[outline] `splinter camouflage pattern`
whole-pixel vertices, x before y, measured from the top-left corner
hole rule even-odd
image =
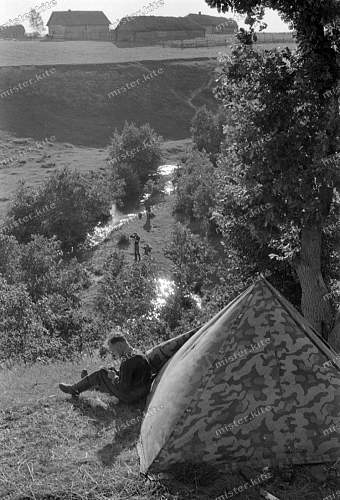
[[[332,425],[339,426],[339,360],[334,352],[318,335],[301,315],[265,279],[261,279],[232,302],[192,336],[165,365],[154,382],[149,399],[149,407],[164,408],[143,421],[138,447],[142,473],[166,470],[185,463],[196,463],[240,468],[244,465],[253,466],[273,465],[287,461],[298,463],[317,463],[337,460],[339,454],[338,433],[323,432]]]

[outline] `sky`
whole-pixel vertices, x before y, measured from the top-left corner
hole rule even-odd
[[[50,15],[53,10],[102,10],[113,24],[117,24],[116,20],[126,15],[132,14],[150,3],[156,3],[155,0],[55,0],[55,7],[40,10],[39,6],[48,3],[48,0],[2,0],[0,7],[0,25],[8,22],[9,20],[26,13],[32,8],[37,8],[40,12],[45,24],[48,20]],[[164,5],[153,10],[149,15],[174,16],[184,16],[190,13],[198,13],[199,10],[204,14],[220,16],[216,9],[212,9],[206,4],[204,0],[164,0]],[[268,25],[267,32],[275,32],[288,31],[288,27],[280,18],[276,12],[268,10],[266,13],[265,21]],[[26,29],[31,31],[27,23],[23,22]],[[235,16],[225,14],[222,18]],[[236,15],[236,20],[239,20]]]

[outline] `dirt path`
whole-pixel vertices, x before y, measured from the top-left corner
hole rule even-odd
[[[192,92],[192,94],[188,100],[188,104],[196,111],[200,108],[199,107],[194,105],[193,102],[199,95],[201,93],[208,88],[211,88],[214,80],[213,78],[210,78],[208,82],[205,83],[200,87]]]

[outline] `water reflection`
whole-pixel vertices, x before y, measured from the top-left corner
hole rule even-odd
[[[175,293],[176,286],[174,281],[163,277],[157,279],[156,289],[157,287],[157,298],[154,303],[155,303],[155,307],[156,311],[165,306],[169,297]],[[198,309],[202,309],[202,301],[201,297],[195,294],[189,294],[195,303]]]
[[[161,307],[165,306],[168,299],[175,291],[176,287],[174,281],[164,278],[163,279],[162,277],[157,279],[157,286],[156,284],[157,292],[157,298],[155,301],[155,307],[156,309],[160,309]]]
[[[114,203],[110,211],[110,220],[107,224],[103,225],[97,225],[92,234],[88,235],[87,240],[90,246],[91,247],[95,247],[105,241],[113,231],[116,231],[132,220],[137,218],[139,214],[138,213],[124,214],[120,212],[117,208]]]
[[[106,240],[111,233],[118,230],[130,221],[137,218],[140,213],[144,214],[147,212],[140,212],[128,214],[124,214],[118,210],[114,203],[110,212],[110,221],[104,225],[98,225],[94,230],[92,234],[88,236],[87,241],[92,248],[97,246]],[[158,169],[159,175],[166,177],[172,176],[174,172],[178,167],[178,165],[161,165]],[[174,188],[171,178],[166,181],[164,189],[165,194],[169,195],[173,192]],[[151,215],[148,214],[147,220],[144,229],[149,232],[151,229]],[[142,198],[141,202],[144,202],[151,196],[147,194]]]

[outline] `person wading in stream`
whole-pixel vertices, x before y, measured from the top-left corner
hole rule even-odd
[[[148,360],[144,353],[133,348],[126,339],[124,335],[111,335],[101,350],[101,354],[105,351],[109,351],[114,358],[120,358],[121,362],[119,372],[114,368],[102,368],[90,374],[85,370],[82,371],[82,377],[80,381],[72,385],[70,384],[60,383],[59,387],[62,392],[75,396],[87,390],[97,390],[114,396],[124,403],[130,404],[138,401],[146,396],[150,391],[152,380],[152,371]]]
[[[134,251],[135,261],[139,261],[141,260],[140,251],[140,246],[139,248],[140,241],[140,237],[137,233],[133,233],[130,237],[130,238],[134,239]]]

